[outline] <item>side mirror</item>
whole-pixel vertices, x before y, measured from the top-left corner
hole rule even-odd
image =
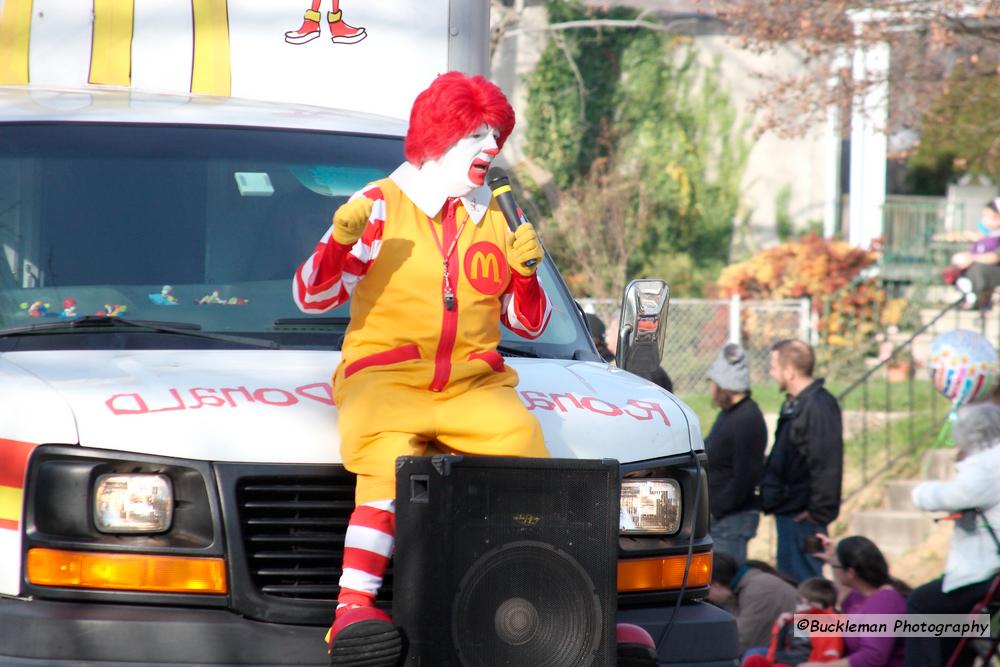
[[[664,281],[657,279],[642,279],[632,281],[625,289],[617,342],[616,363],[618,367],[647,378],[659,366],[662,359],[669,308],[669,287]]]

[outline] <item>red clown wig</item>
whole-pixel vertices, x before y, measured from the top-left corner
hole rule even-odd
[[[497,144],[500,149],[514,127],[515,119],[514,112],[506,97],[499,87],[481,76],[468,76],[456,70],[437,77],[430,86],[418,95],[412,107],[409,127],[405,141],[405,155],[407,160],[418,167],[428,160],[437,159],[459,140],[471,134],[484,123],[498,130],[500,134]]]

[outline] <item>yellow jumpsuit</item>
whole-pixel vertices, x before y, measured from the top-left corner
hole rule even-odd
[[[342,348],[342,360],[332,377],[344,466],[357,475],[356,505],[395,497],[395,461],[398,456],[426,454],[430,445],[443,452],[476,455],[548,456],[538,421],[521,402],[516,393],[517,376],[498,353],[501,321],[528,339],[541,335],[552,309],[535,276],[525,277],[511,271],[506,260],[508,228],[494,201],[479,222],[472,220],[461,203],[450,216],[447,206],[431,220],[389,179],[382,179],[362,192],[375,202],[365,232],[349,252],[326,235],[296,276],[297,301],[306,312],[323,312],[351,297],[351,319]],[[454,308],[446,308],[443,256],[448,254],[448,282],[454,294]]]

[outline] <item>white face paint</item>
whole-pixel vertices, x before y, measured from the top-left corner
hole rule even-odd
[[[421,172],[428,174],[440,184],[443,192],[449,197],[461,197],[467,195],[476,188],[484,184],[486,173],[499,150],[497,146],[499,131],[484,124],[471,134],[464,137],[451,146],[437,160],[428,160],[420,168]]]

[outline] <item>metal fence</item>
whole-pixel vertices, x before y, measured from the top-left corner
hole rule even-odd
[[[944,332],[959,329],[979,331],[993,344],[1000,348],[1000,307],[985,312],[958,309],[953,289],[940,292],[943,303],[923,297],[914,301],[915,320],[903,330],[879,328],[881,334],[862,344],[833,348],[815,331],[816,319],[807,300],[759,301],[677,299],[671,300],[663,363],[678,394],[707,394],[705,371],[721,347],[730,340],[739,342],[747,349],[754,386],[769,383],[770,346],[778,339],[794,337],[809,341],[816,347],[819,359],[827,359],[819,374],[829,380],[841,406],[844,425],[845,455],[843,489],[845,501],[878,480],[901,459],[938,443],[951,406],[929,381],[927,365],[933,340]],[[614,340],[620,306],[613,300],[580,299],[583,310],[597,314],[608,324],[609,344]]]
[[[770,358],[770,346],[776,341],[787,337],[813,341],[813,325],[808,299],[769,301],[744,301],[736,297],[730,299],[671,299],[664,353],[663,366],[672,379],[675,393],[706,392],[706,371],[719,350],[728,342],[739,342],[747,351],[752,383],[767,382]],[[620,311],[620,303],[610,299],[579,299],[584,311],[596,314],[608,326],[608,344],[613,348]]]
[[[968,245],[970,234],[975,234],[975,230],[966,228],[964,203],[950,202],[941,197],[901,196],[892,194],[883,205],[883,243],[880,264],[881,274],[884,279],[892,281],[921,282],[932,276],[937,277],[952,254]]]

